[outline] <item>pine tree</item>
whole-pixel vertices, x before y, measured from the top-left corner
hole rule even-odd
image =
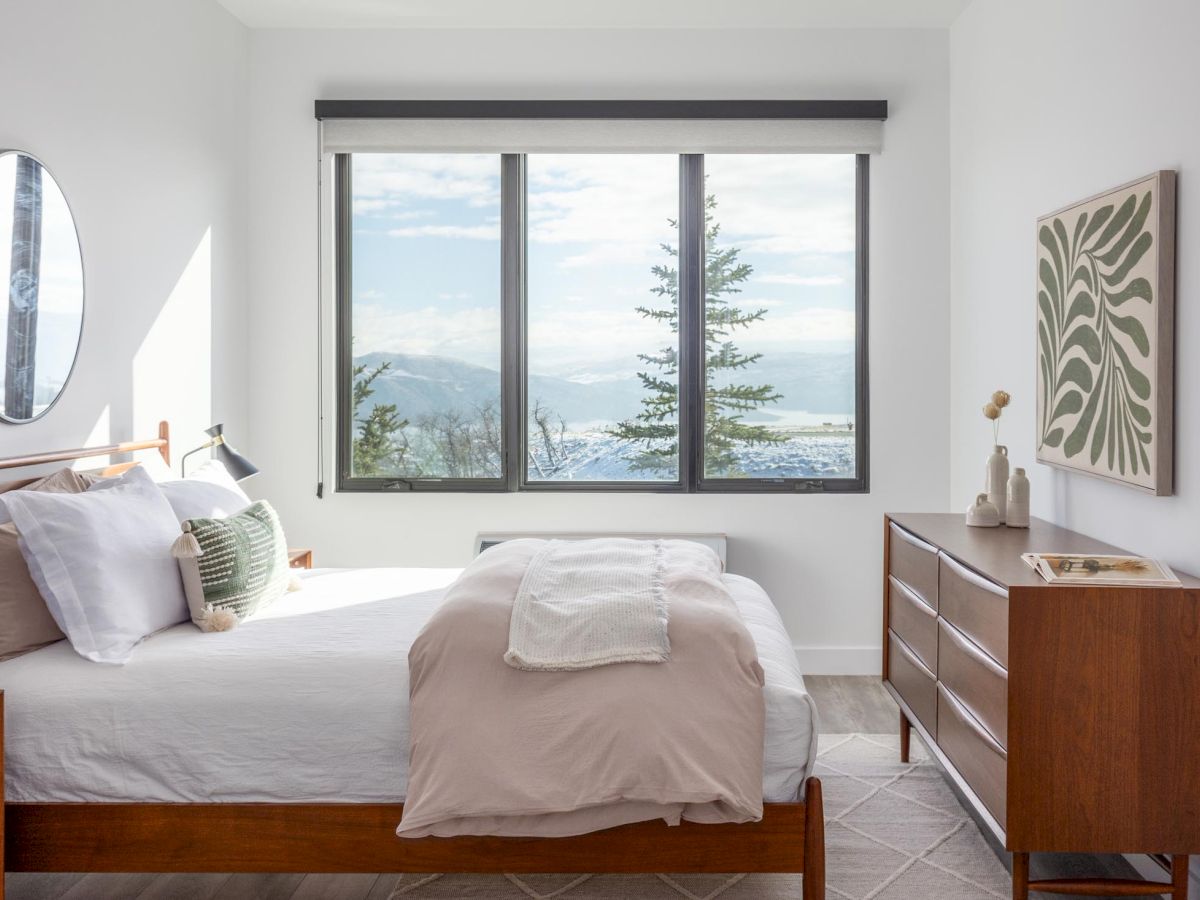
[[[408,446],[404,431],[410,422],[399,417],[396,404],[375,404],[365,418],[358,417],[361,407],[375,391],[371,383],[390,367],[390,362],[385,362],[368,372],[365,364],[356,365],[353,372],[353,394],[352,398],[354,421],[360,426],[352,444],[352,464],[354,477],[384,477],[403,473]]]
[[[708,194],[705,199],[705,350],[704,457],[707,476],[738,476],[737,455],[738,447],[779,443],[788,439],[761,425],[748,425],[742,421],[743,414],[780,400],[772,385],[733,385],[727,375],[747,369],[761,358],[761,353],[743,354],[732,341],[733,332],[765,317],[766,309],[747,311],[731,303],[753,271],[753,266],[739,261],[740,249],[735,247],[719,248],[720,225],[715,221],[716,197]],[[679,453],[678,426],[678,346],[672,344],[652,354],[640,354],[638,358],[658,371],[637,373],[648,393],[642,400],[642,411],[632,420],[619,423],[611,434],[645,445],[631,463],[636,470],[667,470],[676,467]],[[673,262],[654,266],[651,271],[659,281],[650,291],[664,303],[657,306],[640,306],[635,310],[645,318],[669,324],[672,335],[679,334],[678,249],[663,243],[661,248]],[[671,226],[678,230],[678,222],[671,219]]]

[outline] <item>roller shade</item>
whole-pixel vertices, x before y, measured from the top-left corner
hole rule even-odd
[[[326,152],[667,153],[880,153],[887,105],[882,101],[818,102],[759,101],[697,102],[486,103],[457,103],[319,101],[316,116],[323,121],[322,147]]]

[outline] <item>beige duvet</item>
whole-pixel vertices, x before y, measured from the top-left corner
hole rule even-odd
[[[505,665],[511,609],[525,569],[542,542],[521,539],[500,545],[482,554],[453,586],[410,650],[411,752],[408,793],[398,834],[404,837],[475,835],[556,836],[579,834],[637,821],[745,822],[761,818],[764,732],[763,676],[754,644],[725,586],[693,554],[710,551],[687,542],[667,541],[664,578],[668,604],[671,659],[661,663],[624,663],[571,672],[530,672]]]

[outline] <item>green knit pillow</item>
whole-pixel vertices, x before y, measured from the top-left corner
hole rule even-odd
[[[276,513],[267,501],[257,501],[236,515],[225,518],[194,518],[182,522],[183,533],[172,547],[172,555],[178,558],[192,620],[204,631],[225,631],[258,610],[270,605],[293,586],[288,562],[285,537]]]

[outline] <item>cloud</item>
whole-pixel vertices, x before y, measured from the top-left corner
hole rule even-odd
[[[357,216],[377,218],[383,218],[394,221],[410,221],[435,215],[434,211],[429,209],[403,209],[404,201],[393,197],[355,197],[353,201],[353,214]]]
[[[790,349],[800,342],[843,342],[854,339],[856,332],[856,319],[854,310],[824,307],[818,307],[785,312],[772,310],[762,322],[755,323],[745,330],[740,330],[735,340],[742,347],[749,350]]]
[[[528,237],[532,253],[560,251],[556,264],[564,268],[601,267],[617,263],[638,263],[661,258],[660,243],[676,243],[677,232],[668,222],[678,217],[678,157],[664,154],[533,155],[528,158]],[[846,155],[729,155],[706,156],[707,191],[718,200],[713,220],[721,226],[718,246],[741,248],[744,260],[754,263],[754,256],[803,256],[844,254],[855,250],[854,157]],[[500,162],[497,154],[357,154],[354,175],[356,213],[406,219],[435,216],[440,221],[392,229],[389,233],[398,237],[423,236],[495,239],[499,228],[473,222],[465,207],[494,207],[500,200]],[[813,286],[835,282],[778,282]]]
[[[708,155],[705,161],[708,192],[718,200],[714,218],[722,226],[721,243],[739,245],[745,254],[794,255],[834,254],[855,251],[855,159],[847,155]]]
[[[678,217],[678,159],[673,156],[652,155],[546,156],[531,156],[527,163],[529,182],[528,208],[530,253],[552,253],[551,247],[561,248],[562,255],[558,264],[565,268],[644,262],[661,257],[660,243],[674,243],[675,231],[668,222]]]
[[[774,284],[811,287],[816,286],[837,286],[845,283],[845,277],[838,275],[825,275],[807,276],[795,274],[779,274],[769,275],[757,276],[754,280],[763,284]]]
[[[528,158],[530,245],[562,245],[562,267],[605,266],[615,262],[635,262],[661,258],[660,243],[676,243],[678,233],[667,221],[678,217],[678,158],[663,155],[535,156]],[[804,256],[844,254],[855,250],[855,173],[853,156],[793,155],[711,155],[706,158],[708,194],[717,198],[714,220],[720,226],[719,247],[739,246],[745,260],[753,263],[753,256]]]
[[[501,324],[499,307],[474,307],[453,312],[433,305],[414,309],[394,309],[380,304],[356,303],[354,309],[355,353],[384,352],[448,356],[491,368],[499,368],[500,358]]]
[[[498,222],[489,224],[475,225],[429,225],[409,226],[388,230],[387,234],[391,237],[403,238],[418,237],[461,238],[479,240],[500,240],[500,226]]]
[[[651,353],[675,340],[667,325],[646,319],[631,309],[573,308],[566,310],[540,304],[530,309],[528,319],[528,359],[531,372],[553,373],[568,377],[586,374],[587,368],[599,362],[623,357],[627,360],[630,374],[641,365],[636,359],[637,353]]]
[[[414,200],[465,201],[471,206],[482,207],[498,205],[500,197],[500,157],[496,154],[377,154],[354,154],[353,186],[356,204],[368,212],[411,205]]]

